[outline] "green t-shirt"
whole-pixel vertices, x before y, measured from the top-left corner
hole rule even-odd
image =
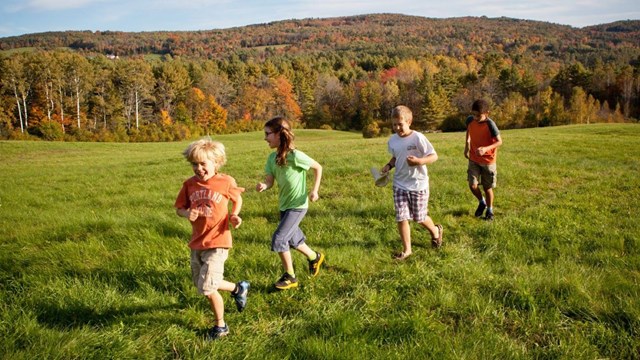
[[[292,150],[287,155],[287,165],[279,167],[276,163],[276,152],[271,153],[267,160],[265,171],[267,175],[272,175],[278,184],[279,190],[279,210],[284,211],[290,209],[295,209],[308,208],[308,199],[306,185],[306,172],[310,167],[314,160],[300,150]]]

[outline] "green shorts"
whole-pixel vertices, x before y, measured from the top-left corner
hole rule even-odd
[[[469,185],[476,185],[480,183],[484,189],[494,188],[496,187],[497,173],[497,167],[496,163],[490,164],[479,164],[469,160],[468,167],[468,179]]]

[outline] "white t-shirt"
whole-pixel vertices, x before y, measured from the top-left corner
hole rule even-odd
[[[409,166],[406,159],[411,155],[421,158],[436,153],[432,145],[422,133],[413,130],[412,133],[405,137],[401,137],[396,134],[392,135],[388,142],[388,150],[391,155],[396,158],[395,166],[396,168],[393,179],[394,187],[410,191],[417,191],[429,189],[429,179],[426,165],[414,166]]]

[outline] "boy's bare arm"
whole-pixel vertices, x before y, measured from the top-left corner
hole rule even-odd
[[[241,210],[243,202],[242,197],[239,195],[236,201],[231,203],[233,203],[233,204],[230,217],[229,219],[234,228],[238,228],[241,224],[242,220],[239,214]]]
[[[490,151],[493,149],[497,148],[502,145],[502,140],[500,135],[498,135],[494,138],[496,138],[496,142],[488,146],[483,147],[479,147],[478,150],[477,149],[479,155],[481,155],[481,156]]]
[[[424,157],[408,156],[407,158],[407,162],[410,166],[414,166],[427,165],[434,163],[438,158],[438,156],[435,152],[431,154]]]
[[[396,158],[394,157],[392,157],[388,162],[381,170],[382,173],[385,173],[389,171],[395,166]]]
[[[469,153],[470,143],[470,139],[468,130],[466,131],[465,140],[464,157],[468,159],[469,159]]]

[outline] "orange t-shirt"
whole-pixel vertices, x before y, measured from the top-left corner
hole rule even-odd
[[[493,149],[482,156],[477,155],[476,150],[477,148],[491,145],[497,141],[496,137],[499,135],[499,131],[494,121],[488,118],[484,121],[480,122],[476,120],[471,116],[466,119],[468,136],[470,140],[469,159],[474,162],[480,164],[492,164],[496,162],[497,152],[497,148]]]
[[[203,181],[194,176],[184,182],[175,202],[174,207],[178,209],[188,209],[197,208],[200,214],[192,224],[192,235],[189,244],[190,249],[199,250],[218,248],[232,248],[232,239],[229,224],[228,208],[229,200],[236,203],[245,189],[237,186],[236,181],[230,176],[218,173],[207,181]]]

